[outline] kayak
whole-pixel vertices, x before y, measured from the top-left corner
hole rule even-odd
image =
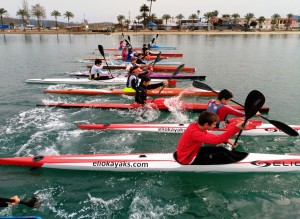
[[[163,46],[153,45],[152,44],[151,49],[157,50],[155,49],[159,49],[172,50],[174,50],[178,49],[176,47],[168,46]],[[110,51],[116,51],[120,49],[116,48],[105,48],[105,50]],[[141,50],[141,48],[140,48],[136,47],[138,48],[133,48],[133,50]]]
[[[153,68],[154,71],[162,71],[173,72],[179,67],[177,66],[169,66],[155,65]],[[108,68],[105,64],[103,67],[103,69],[126,69],[127,66],[125,65],[109,65]],[[192,67],[183,67],[182,72],[195,72],[196,70],[196,68]],[[91,65],[87,65],[87,68],[91,68],[93,66]]]
[[[117,56],[111,57],[110,58],[110,59],[121,60],[127,60],[122,57],[123,56],[118,55]],[[98,57],[94,58],[83,58],[83,60],[94,60],[98,59],[103,60],[105,59],[102,57]],[[150,56],[146,59],[149,60],[155,60],[156,58],[156,56]],[[161,54],[160,59],[167,59],[170,57],[166,56],[162,56]]]
[[[143,109],[147,109],[147,108],[137,103],[130,103],[132,104],[124,103],[109,103],[105,102],[101,103],[66,103],[48,102],[46,103],[41,103],[36,105],[39,106],[57,107],[64,108],[91,108],[114,109],[136,109],[140,108]],[[166,99],[161,98],[157,98],[152,103],[149,99],[148,101],[150,105],[153,109],[156,109],[164,111],[169,111],[169,107],[166,105],[170,105],[170,108],[175,108],[179,110],[185,110],[195,112],[201,112],[206,110],[207,108],[207,103],[197,103],[176,101],[168,103],[166,103],[170,101],[165,101]],[[260,112],[268,112],[270,107],[266,107],[266,106],[261,108]],[[243,110],[243,107],[242,107],[238,105],[230,105],[235,109]]]
[[[103,95],[107,94],[112,95],[128,95],[132,96],[135,95],[135,92],[126,92],[122,89],[59,89],[55,90],[44,90],[44,93],[68,94],[79,95]],[[193,88],[192,89],[180,88],[165,88],[160,92],[159,96],[177,96],[181,94],[183,91],[185,96],[216,96],[217,94],[213,92],[205,90]],[[151,96],[157,96],[157,95],[161,89],[162,88],[156,88],[158,89],[148,90],[146,95]]]
[[[206,76],[204,75],[197,74],[193,73],[180,73],[172,77],[175,79],[192,79],[205,80]],[[146,76],[148,76],[152,79],[168,79],[173,76],[172,75],[171,73],[159,73],[151,72]],[[75,72],[77,73],[73,73],[69,74],[72,76],[81,77],[87,77],[90,75],[89,72]],[[118,74],[113,74],[114,77],[118,77]],[[120,75],[124,75],[128,73],[126,72],[124,72],[124,73]]]
[[[175,158],[175,153],[146,153],[124,154],[93,154],[44,156],[17,157],[7,158],[0,158],[0,165],[22,166],[38,168],[48,168],[57,169],[78,170],[101,171],[130,172],[144,172],[157,171],[180,172],[264,172],[285,172],[300,171],[300,154],[272,154],[254,153],[238,152],[241,156],[241,160],[229,164],[207,165],[183,165],[177,162]]]
[[[183,53],[161,53],[161,56],[170,57],[183,57]],[[160,53],[154,52],[155,53],[152,52],[148,55],[151,56],[155,56],[155,57]],[[115,56],[117,56],[120,54],[115,54]]]
[[[110,79],[104,80],[90,80],[87,78],[46,78],[34,79],[30,79],[26,80],[26,83],[41,84],[67,84],[86,85],[125,85],[127,81],[127,77],[121,76]],[[165,80],[159,79],[153,79],[152,78],[151,83],[155,83],[162,82]]]
[[[170,133],[177,133],[179,134],[185,131],[189,124],[148,124],[111,124],[78,124],[78,128],[82,129],[93,130],[113,130],[130,131],[147,132]],[[262,121],[256,120],[249,120],[246,127],[243,131],[243,135],[248,136],[288,136],[276,127],[271,124],[263,124]],[[210,132],[217,134],[221,134],[230,127],[226,127],[222,129],[215,129]],[[300,134],[300,125],[289,125],[294,129]]]

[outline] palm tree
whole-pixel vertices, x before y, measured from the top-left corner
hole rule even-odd
[[[275,27],[278,27],[278,20],[280,17],[280,15],[276,13],[277,14],[275,14],[271,16],[272,20],[271,22],[272,26],[272,30],[275,30]]]
[[[33,16],[37,17],[38,23],[38,29],[40,32],[40,28],[42,27],[42,19],[46,18],[45,11],[45,9],[39,4],[35,4],[37,5],[32,6],[31,13]]]
[[[122,32],[123,30],[123,21],[125,18],[125,16],[124,15],[121,15],[117,16],[117,19],[121,27]]]
[[[249,25],[250,21],[250,20],[254,18],[254,14],[252,13],[247,13],[244,17],[246,20],[247,25]]]
[[[144,20],[143,19],[144,25],[145,28],[146,26],[146,22],[147,12],[149,12],[149,7],[145,4],[141,6],[140,9],[141,14],[142,12],[141,16],[142,16]]]
[[[193,14],[189,16],[189,19],[192,19],[193,27],[193,31],[195,28],[194,24],[195,26],[194,21],[199,19],[197,14]]]
[[[185,17],[181,14],[178,14],[175,18],[178,20],[179,24],[179,30],[181,30],[181,20]]]
[[[72,12],[68,11],[66,11],[64,15],[66,19],[67,17],[68,21],[68,28],[69,26],[69,22],[70,18],[74,18],[74,14]]]
[[[235,13],[231,15],[234,19],[234,25],[237,25],[239,22],[240,15],[237,13]]]
[[[129,25],[131,21],[129,19],[125,19],[125,21],[124,22],[127,28],[127,31],[129,29]]]
[[[262,23],[264,23],[266,19],[265,18],[264,16],[260,16],[257,20],[259,24],[259,31],[261,31]]]
[[[137,22],[139,26],[140,20],[143,18],[141,17],[143,16],[139,15],[137,16],[136,17],[136,18],[138,22]]]
[[[28,13],[29,12],[24,9],[19,9],[16,14],[18,17],[19,15],[22,20],[22,24],[23,22],[24,27],[23,31],[26,31],[25,27],[26,25],[26,19],[25,18],[29,16]]]
[[[288,22],[287,20],[286,26],[286,30],[285,28],[286,31],[290,30],[291,23],[291,19],[293,16],[293,14],[289,13],[291,14],[287,14]]]
[[[57,17],[60,17],[61,15],[61,13],[56,10],[55,9],[52,13],[51,11],[51,16],[54,16],[56,21],[56,32],[58,30],[58,26]]]
[[[149,17],[151,17],[151,16],[152,2],[156,2],[156,0],[148,0],[146,1],[150,1],[150,6],[149,13]],[[153,23],[153,18],[152,21]]]
[[[208,12],[204,14],[205,19],[206,17],[207,23],[207,31],[209,31],[209,23],[212,17],[213,17],[213,13],[212,12]]]
[[[29,8],[27,0],[23,0],[22,5],[22,10],[26,11],[25,22],[27,24],[31,24],[29,23],[30,15]]]
[[[7,15],[7,12],[4,8],[0,8],[0,13],[1,23],[3,27],[3,15]],[[4,29],[1,30],[4,31]]]
[[[167,24],[168,20],[172,17],[168,14],[164,14],[162,17],[162,20],[163,18],[166,22],[166,31],[167,29]]]

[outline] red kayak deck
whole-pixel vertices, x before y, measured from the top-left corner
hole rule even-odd
[[[45,103],[37,104],[37,106],[59,107],[62,108],[91,108],[112,109],[128,109],[147,108],[137,103],[126,104],[128,103],[57,103],[53,102],[55,103]],[[173,103],[169,103],[175,108],[179,110],[185,110],[195,112],[201,112],[206,110],[207,108],[207,103],[200,103],[184,102],[180,102],[174,101]],[[152,104],[151,102],[150,104],[153,109],[163,110],[161,111],[168,111],[169,107],[165,105],[164,101],[166,100],[162,98],[160,98],[155,100]],[[270,107],[266,107],[266,106],[261,108],[260,112],[268,112]],[[243,110],[243,107],[242,107],[238,105],[230,105],[235,109]],[[150,99],[149,102],[151,101]]]
[[[123,89],[63,89],[59,89],[55,90],[44,90],[44,93],[66,94],[75,95],[107,95],[105,94],[112,95],[127,95],[134,96],[136,92],[126,92],[125,93]],[[213,92],[199,89],[195,89],[175,88],[165,88],[160,92],[159,96],[177,96],[184,92],[183,96],[216,96],[217,94]],[[148,90],[147,95],[150,96],[157,96],[157,95],[161,89],[161,88],[158,89]]]
[[[177,66],[164,66],[156,65],[153,67],[153,71],[160,71],[173,72],[179,67]],[[126,66],[124,65],[109,65],[109,67],[108,68],[105,64],[103,67],[103,69],[126,69]],[[196,68],[192,67],[185,67],[180,71],[185,72],[195,72],[196,70]],[[87,68],[91,68],[93,66],[91,65],[87,65]],[[142,67],[144,67],[143,65]]]
[[[102,57],[98,57],[94,58],[83,58],[83,60],[94,60],[98,59],[103,60],[105,59]],[[115,56],[111,59],[120,60],[125,60],[127,59],[123,59],[122,56]],[[145,59],[147,60],[155,60],[156,58],[156,56],[150,56]],[[166,56],[160,56],[160,59],[167,59],[170,57]]]

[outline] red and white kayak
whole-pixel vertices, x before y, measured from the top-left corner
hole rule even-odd
[[[83,58],[83,60],[88,60],[92,61],[97,59],[104,60],[104,58],[102,57],[96,57],[94,58]],[[117,56],[111,57],[111,59],[118,60],[125,60],[122,56],[118,55]],[[156,58],[156,56],[150,56],[146,59],[149,60],[155,60]],[[167,59],[170,57],[161,55],[160,58],[161,59]]]
[[[193,73],[180,73],[172,77],[175,79],[191,79],[195,80],[196,79],[201,80],[205,80],[206,76],[206,75],[197,74]],[[171,73],[162,73],[148,72],[150,73],[146,75],[152,79],[168,79],[173,76],[172,75]],[[87,77],[90,75],[89,72],[74,72],[76,73],[71,73],[70,76],[81,77]],[[119,74],[113,74],[112,73],[113,77],[118,77]],[[120,75],[126,76],[125,75],[129,73],[127,72],[125,72]]]
[[[185,131],[189,124],[148,124],[111,124],[78,124],[78,128],[82,129],[93,130],[114,130],[129,131],[146,132],[169,133],[176,133],[180,134]],[[276,127],[271,124],[264,124],[259,120],[249,120],[246,127],[243,131],[243,135],[248,136],[288,136]],[[216,129],[210,132],[216,134],[221,134],[225,131],[231,126],[229,125],[222,129]],[[300,125],[290,125],[290,126],[300,134]]]
[[[133,103],[129,104],[125,103],[105,103],[107,102],[101,103],[66,103],[49,102],[45,103],[37,104],[37,106],[59,107],[62,108],[91,108],[114,109],[136,109],[140,108],[144,109],[145,107],[137,103]],[[165,101],[165,99],[161,98],[157,98],[151,103],[150,104],[151,100],[148,101],[151,107],[154,109],[169,111],[169,108],[173,108],[179,110],[185,110],[195,112],[201,112],[207,109],[207,103],[200,103],[172,101]],[[261,108],[260,112],[268,112],[270,108],[265,106]],[[231,105],[232,107],[236,109],[243,110],[242,106],[236,105]]]
[[[91,80],[87,78],[46,78],[32,79],[28,79],[27,78],[26,83],[39,84],[67,84],[86,85],[125,85],[127,81],[127,77],[121,76],[110,79],[100,80]],[[155,83],[162,82],[165,80],[161,79],[152,79],[150,83]]]
[[[229,164],[209,165],[183,165],[177,162],[173,153],[147,153],[125,154],[95,154],[73,155],[41,156],[6,158],[0,158],[0,165],[23,166],[41,168],[76,170],[105,171],[128,172],[148,172],[152,171],[185,172],[266,172],[285,172],[300,171],[300,154],[291,155],[293,154],[273,154],[251,153],[240,152],[242,159],[234,163]]]
[[[178,66],[156,65],[153,67],[153,71],[164,72],[162,71],[170,72],[174,72],[178,67]],[[103,69],[126,69],[126,65],[109,65],[109,67],[108,68],[105,64],[103,67]],[[196,70],[196,68],[192,67],[183,67],[182,72],[195,72]],[[93,66],[91,65],[87,65],[88,68],[90,68]],[[143,65],[142,67],[144,67]]]
[[[161,53],[161,56],[170,57],[183,57],[183,53]],[[156,52],[152,52],[148,55],[150,56],[154,56],[155,57],[160,53]],[[116,53],[113,55],[117,56],[121,53],[117,54]],[[140,51],[141,53],[141,50],[137,50]],[[137,51],[136,49],[135,51]]]
[[[134,96],[136,92],[127,92],[122,89],[57,89],[55,90],[44,90],[44,93],[67,94],[74,95],[127,95]],[[160,92],[159,96],[177,96],[183,93],[185,97],[186,96],[216,96],[216,93],[210,91],[199,89],[194,88],[190,89],[182,88],[165,88]],[[157,96],[161,88],[157,88],[159,89],[148,90],[147,93],[148,96]]]

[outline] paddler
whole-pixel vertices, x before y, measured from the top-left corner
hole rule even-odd
[[[13,200],[13,202],[10,202],[2,201],[0,196],[0,207],[14,206],[18,204],[20,202],[20,198],[16,195],[10,198],[11,199]]]
[[[142,105],[146,104],[147,100],[147,90],[155,89],[159,87],[166,86],[167,86],[169,82],[167,79],[166,81],[155,84],[150,84],[151,79],[148,76],[144,75],[141,78],[140,84],[139,85],[136,89],[135,101],[139,104],[143,104]]]
[[[96,59],[95,62],[95,66],[94,64],[90,70],[89,80],[90,79],[91,80],[102,80],[111,79],[112,77],[113,76],[109,74],[111,73],[102,72],[103,66],[102,61],[100,59]]]
[[[230,151],[224,147],[208,146],[202,146],[202,144],[219,144],[227,142],[234,148],[238,145],[234,145],[234,140],[229,138],[239,132],[243,127],[243,122],[239,122],[234,126],[220,135],[216,135],[207,131],[214,129],[218,120],[218,116],[214,113],[205,111],[200,114],[197,123],[190,124],[181,136],[178,143],[176,153],[176,158],[179,163],[186,165],[194,165],[225,164],[232,163],[240,160],[243,156],[242,152]]]
[[[135,92],[140,83],[140,78],[144,75],[145,75],[149,73],[149,71],[143,71],[139,66],[135,65],[136,66],[131,67],[129,73],[126,84],[126,87],[122,90],[125,92]]]
[[[228,115],[232,115],[234,116],[241,117],[245,116],[245,112],[240,110],[235,109],[228,105],[232,98],[233,98],[233,93],[226,89],[222,89],[218,94],[218,95],[217,99],[211,100],[209,101],[207,111],[217,114],[219,119],[216,126],[218,128],[222,128],[228,123],[227,118]],[[256,116],[261,116],[260,112],[256,112]]]

